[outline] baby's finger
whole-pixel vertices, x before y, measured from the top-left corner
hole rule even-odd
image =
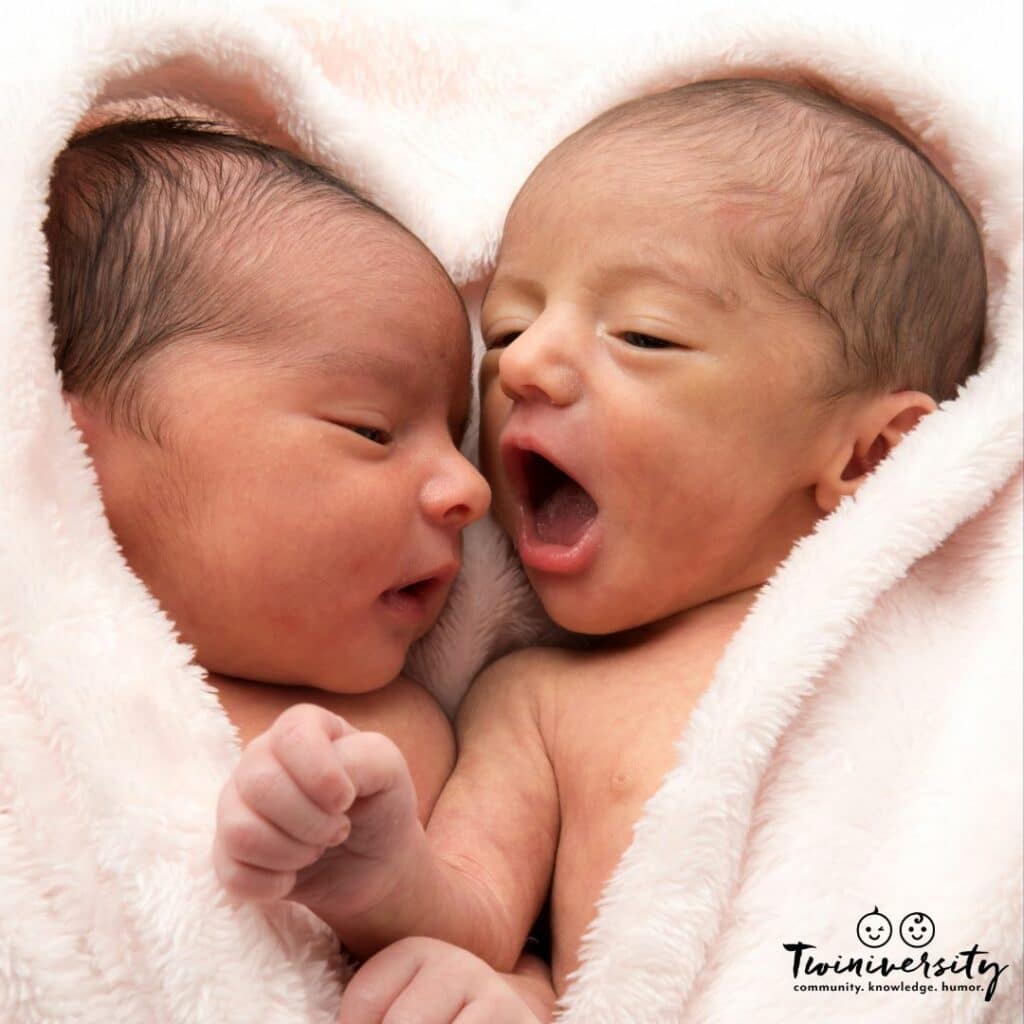
[[[450,1024],[457,1019],[467,1000],[467,994],[457,978],[445,974],[443,969],[434,964],[425,964],[392,1003],[385,1020],[414,1021],[418,1024]]]
[[[393,741],[383,734],[372,732],[359,732],[334,742],[333,747],[342,769],[353,783],[360,800],[391,790],[410,796],[415,802],[415,792],[407,764],[401,751]]]
[[[400,943],[380,951],[363,965],[347,985],[342,996],[338,1024],[381,1024],[394,1001],[415,976],[420,966],[420,960],[404,954]]]
[[[269,902],[284,899],[294,888],[296,880],[296,872],[275,872],[244,864],[230,857],[222,844],[215,843],[213,854],[215,873],[228,893],[236,899],[257,902]]]
[[[477,1000],[466,1007],[453,1018],[451,1024],[538,1024],[538,1017],[523,1003],[516,1005],[515,1000],[501,1003],[483,1000]]]
[[[293,706],[281,714],[270,731],[270,746],[278,760],[303,792],[327,814],[341,813],[350,806],[355,796],[354,787],[342,768],[332,746],[333,740],[358,732],[343,719],[316,705],[305,704]]]
[[[222,807],[218,811],[218,819],[232,816],[238,803],[250,809],[296,840],[316,846],[333,846],[343,838],[339,830],[348,825],[342,817],[329,815],[305,795],[288,773],[277,761],[270,749],[265,749],[240,762],[234,774],[222,793]]]
[[[293,838],[249,808],[245,807],[240,801],[225,801],[223,812],[218,815],[217,830],[217,841],[231,857],[246,864],[274,871],[297,871],[315,862],[323,854],[326,844],[308,844]]]

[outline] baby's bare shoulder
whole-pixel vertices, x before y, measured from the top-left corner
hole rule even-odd
[[[532,647],[519,650],[499,658],[484,669],[474,682],[470,692],[476,695],[476,700],[526,701],[533,700],[557,679],[575,671],[577,666],[578,654],[568,649],[549,647]]]
[[[564,648],[539,646],[521,649],[500,658],[487,667],[481,674],[480,679],[495,677],[505,680],[517,679],[532,685],[538,680],[546,679],[559,672],[570,671],[580,658],[579,652]]]
[[[563,686],[567,680],[579,672],[578,653],[560,648],[534,647],[520,650],[500,658],[483,670],[473,683],[459,710],[457,727],[479,730],[482,725],[489,730],[498,728],[497,722],[509,730],[527,727],[543,731],[542,724],[547,718],[559,681]]]

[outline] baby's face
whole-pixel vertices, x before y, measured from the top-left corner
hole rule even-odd
[[[162,443],[145,440],[79,409],[79,418],[98,472],[107,514],[126,557],[211,672],[268,682],[301,683],[339,692],[358,692],[383,685],[399,672],[409,645],[435,622],[460,564],[460,530],[487,510],[488,485],[457,448],[467,411],[471,352],[464,313],[440,271],[410,242],[393,231],[364,252],[349,235],[333,238],[327,226],[297,246],[281,240],[273,274],[261,271],[260,300],[274,314],[270,337],[224,341],[200,339],[173,343],[146,366],[147,397]]]
[[[816,397],[835,343],[817,317],[776,294],[734,255],[729,241],[760,227],[755,210],[708,192],[714,181],[697,156],[682,155],[664,168],[645,168],[635,148],[613,145],[600,154],[587,147],[540,169],[514,204],[481,314],[487,351],[482,372],[484,469],[494,488],[496,516],[515,541],[524,566],[548,613],[566,628],[593,634],[619,632],[763,582],[819,516],[812,489],[822,450],[823,407]]]

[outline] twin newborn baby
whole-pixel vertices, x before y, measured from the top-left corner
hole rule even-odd
[[[109,125],[74,140],[56,164],[49,222],[57,360],[67,398],[96,466],[108,518],[128,561],[193,646],[245,746],[219,803],[213,861],[226,889],[239,899],[296,899],[325,920],[363,964],[343,996],[342,1023],[546,1021],[569,980],[597,902],[647,801],[674,762],[674,745],[729,639],[790,547],[861,484],[894,445],[978,366],[987,291],[979,237],[968,211],[928,162],[890,128],[807,88],[739,79],[691,85],[618,106],[564,141],[543,160],[514,200],[482,311],[482,464],[495,507],[549,616],[592,640],[584,650],[527,649],[492,664],[472,686],[455,723],[457,754],[446,718],[416,682],[399,675],[409,646],[435,622],[459,565],[460,531],[488,509],[488,484],[459,453],[470,390],[470,332],[460,295],[427,249],[391,217],[329,174],[291,155],[206,124],[168,119]],[[521,951],[547,898],[552,932],[551,970]]]

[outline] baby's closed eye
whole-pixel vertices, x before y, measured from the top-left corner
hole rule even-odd
[[[488,350],[503,348],[511,344],[522,335],[522,331],[516,330],[499,333],[486,340],[485,343]]]
[[[387,445],[392,439],[391,434],[381,428],[351,424],[343,424],[347,429],[373,443],[380,445]]]
[[[652,335],[640,332],[626,331],[621,336],[623,341],[634,347],[646,349],[661,349],[675,347],[683,347],[674,343]]]

